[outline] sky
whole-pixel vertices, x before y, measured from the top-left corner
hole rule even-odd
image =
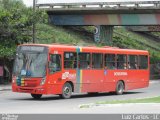
[[[65,3],[63,2],[68,3],[73,2],[71,3],[78,2],[118,2],[133,1],[159,1],[157,0],[37,0],[37,3]],[[28,6],[32,6],[33,4],[33,0],[23,0],[24,3]]]

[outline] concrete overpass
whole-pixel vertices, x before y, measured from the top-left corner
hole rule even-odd
[[[37,8],[41,8],[46,9],[49,16],[49,20],[51,24],[58,25],[88,25],[92,25],[97,26],[98,31],[100,31],[95,34],[95,40],[97,41],[101,40],[106,43],[109,44],[111,43],[113,28],[113,26],[152,26],[156,26],[160,25],[160,1],[136,1],[132,2],[105,2],[85,3],[58,3],[40,4],[36,4]]]

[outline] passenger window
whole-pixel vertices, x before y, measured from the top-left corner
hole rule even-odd
[[[127,69],[126,56],[127,55],[117,55],[117,69]]]
[[[90,67],[90,54],[88,53],[79,53],[78,56],[79,57],[78,61],[78,65],[80,69],[89,69]]]
[[[103,68],[103,54],[94,53],[93,55],[92,53],[92,67],[95,68]]]
[[[135,55],[129,55],[128,58],[128,69],[139,69],[138,66],[138,57]]]
[[[142,55],[140,55],[139,58],[139,69],[147,69],[148,67],[148,56]]]
[[[105,65],[107,68],[108,69],[115,69],[116,68],[115,63],[115,54],[105,54]]]
[[[52,74],[56,72],[56,71],[60,71],[61,69],[61,56],[56,54],[52,54],[50,55],[49,68],[49,72]]]
[[[64,53],[64,68],[70,69],[74,69],[77,68],[77,54],[74,52],[68,52]]]

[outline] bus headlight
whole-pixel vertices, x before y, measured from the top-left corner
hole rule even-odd
[[[12,79],[12,83],[15,83],[15,79]]]
[[[19,77],[13,76],[12,77],[12,82],[13,84],[17,82],[16,81],[18,78]]]
[[[40,85],[44,85],[46,80],[46,77],[42,78]]]

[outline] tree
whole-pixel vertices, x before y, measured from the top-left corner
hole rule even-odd
[[[46,14],[44,11],[40,11],[38,10],[35,12],[34,13],[32,8],[28,8],[23,4],[22,0],[0,0],[0,60],[4,62],[1,63],[1,65],[3,65],[6,69],[5,73],[8,72],[10,76],[8,78],[8,82],[11,77],[12,68],[13,62],[13,55],[14,55],[16,50],[16,46],[19,44],[31,42],[32,40],[32,25],[37,23],[40,22],[44,21]]]
[[[35,24],[38,22],[44,21],[44,16],[46,15],[44,11],[41,11],[39,10],[35,12],[33,12],[32,8],[28,8],[23,4],[22,0],[0,0],[0,39],[0,57],[8,56],[6,57],[8,57],[14,54],[16,45],[24,43],[31,42],[32,40],[32,27],[33,23]]]

